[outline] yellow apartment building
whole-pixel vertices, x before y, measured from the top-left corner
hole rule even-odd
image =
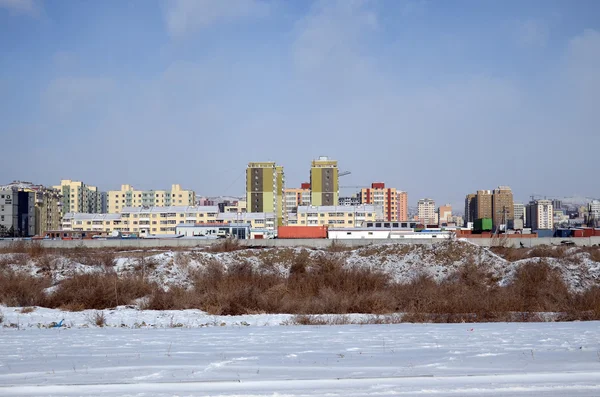
[[[180,206],[194,206],[196,199],[195,191],[189,190],[183,190],[179,184],[173,184],[170,191],[164,190],[149,190],[147,191],[137,190],[131,185],[126,184],[121,186],[121,190],[108,191],[107,204],[108,213],[112,214],[121,212],[124,207],[157,207]]]
[[[246,191],[247,213],[275,213],[277,218],[277,225],[283,225],[285,213],[283,207],[283,196],[285,181],[283,167],[278,165],[274,162],[250,162],[247,167],[246,174]]]
[[[319,159],[312,161],[310,173],[311,201],[311,206],[334,206],[338,204],[339,196],[339,176],[338,163],[336,160],[332,160],[325,156],[321,156]]]
[[[109,233],[116,231],[128,234],[135,234],[139,236],[156,235],[174,235],[176,231],[176,226],[180,224],[196,224],[251,223],[253,228],[262,229],[273,229],[275,225],[275,215],[271,213],[219,213],[219,206],[171,206],[169,207],[127,207],[122,209],[120,214],[97,214],[69,213],[64,216],[62,222],[62,230],[69,231],[93,231]]]
[[[383,207],[374,205],[359,205],[357,206],[299,206],[297,210],[297,214],[288,219],[288,225],[313,226],[327,225],[330,227],[361,227],[363,222],[380,221],[384,221]]]

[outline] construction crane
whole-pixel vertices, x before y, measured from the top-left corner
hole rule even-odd
[[[338,177],[346,176],[347,175],[351,174],[351,172],[349,171],[341,171],[340,173],[339,171]]]

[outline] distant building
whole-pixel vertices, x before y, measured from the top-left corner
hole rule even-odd
[[[438,225],[438,218],[435,207],[435,201],[431,199],[426,198],[418,200],[418,220],[425,225]]]
[[[289,220],[288,225],[314,226],[327,225],[330,227],[353,227],[360,226],[363,222],[374,221],[383,221],[384,216],[382,207],[373,205],[360,205],[358,206],[302,206],[298,207],[297,216]]]
[[[453,223],[452,216],[452,208],[450,204],[446,204],[444,205],[439,207],[438,210],[438,224],[441,225],[447,224],[449,223]]]
[[[474,222],[477,218],[477,194],[468,194],[465,199],[464,222],[465,227],[469,223]]]
[[[486,218],[493,219],[493,198],[492,191],[488,190],[478,190],[476,197],[476,204],[477,214],[475,219],[479,219]]]
[[[592,200],[588,205],[587,218],[587,222],[585,222],[589,225],[587,226],[596,227],[600,224],[600,200]]]
[[[246,176],[246,192],[247,212],[252,213],[275,213],[277,218],[277,225],[283,225],[286,212],[284,210],[284,201],[283,197],[285,182],[283,167],[275,164],[275,162],[250,162],[247,167]]]
[[[397,195],[398,220],[403,222],[408,221],[409,216],[408,212],[408,197],[407,192],[403,191],[399,191],[398,190]]]
[[[74,181],[66,179],[68,180],[61,180],[61,184],[53,187],[53,188],[59,191],[62,197],[62,207],[61,207],[63,215],[70,212],[87,213],[102,213],[104,209],[103,206],[103,195],[95,186],[87,185],[80,181]]]
[[[399,220],[398,205],[398,193],[396,188],[386,188],[384,183],[380,182],[376,183],[372,183],[370,188],[362,188],[360,194],[361,204],[372,204],[378,206],[382,206],[384,213],[384,220],[388,221]]]
[[[536,200],[530,202],[527,206],[527,211],[528,227],[530,227],[534,230],[552,230],[554,227],[553,223],[554,217],[553,205],[551,200]]]
[[[338,204],[341,206],[353,206],[360,205],[361,203],[359,195],[355,194],[355,195],[343,197],[339,197]]]
[[[284,191],[285,205],[285,209],[286,213],[295,213],[298,206],[303,206],[310,205],[311,198],[311,194],[310,183],[302,183],[300,188],[285,188]]]
[[[0,235],[5,234],[12,228],[15,235],[24,236],[44,235],[47,230],[58,230],[60,226],[60,220],[62,216],[61,203],[61,196],[58,190],[27,182],[15,181],[13,183],[0,187],[0,225],[2,225]],[[34,208],[32,213],[28,204],[32,197],[34,201]],[[8,219],[16,215],[17,219],[15,224],[15,219],[9,223]],[[16,212],[12,212],[10,216],[8,214],[14,207],[16,204]],[[6,203],[11,201],[11,205]],[[33,225],[33,232],[31,228]]]
[[[332,160],[325,156],[322,156],[318,159],[312,161],[310,173],[311,199],[311,206],[335,206],[339,200],[339,176],[338,163],[336,160]]]
[[[500,186],[493,191],[493,204],[492,208],[493,212],[493,228],[496,230],[500,229],[502,225],[507,225],[509,221],[514,219],[514,207],[513,194],[511,188],[507,186]]]
[[[196,200],[195,192],[191,190],[183,190],[179,184],[173,184],[170,191],[166,190],[135,190],[133,185],[123,184],[120,190],[108,191],[107,200],[108,213],[119,213],[124,207],[157,207],[180,206],[190,206],[195,204]]]
[[[250,223],[253,228],[266,229],[274,229],[276,225],[275,213],[219,213],[218,206],[171,206],[169,207],[127,207],[122,209],[120,214],[97,214],[69,213],[64,216],[62,222],[62,230],[69,231],[92,231],[109,233],[118,232],[143,236],[176,234],[177,225],[227,224]]]

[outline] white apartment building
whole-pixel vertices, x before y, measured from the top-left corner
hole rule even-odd
[[[438,225],[438,215],[436,210],[435,201],[431,199],[426,198],[418,200],[418,220],[425,225]]]
[[[551,200],[537,200],[529,203],[527,207],[528,217],[529,221],[528,223],[533,230],[549,230],[553,229],[554,225],[554,214],[552,202]]]

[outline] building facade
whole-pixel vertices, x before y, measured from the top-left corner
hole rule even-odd
[[[311,206],[335,206],[339,201],[339,176],[338,163],[336,160],[332,160],[325,156],[321,156],[318,160],[313,160],[311,166],[310,174],[311,196]]]
[[[464,221],[465,227],[469,223],[474,222],[477,218],[477,194],[467,194],[465,198]]]
[[[0,187],[0,234],[4,237],[29,237],[35,235],[36,218],[35,205],[35,192],[19,190],[17,187],[11,186]]]
[[[370,188],[362,188],[360,194],[361,204],[370,204],[383,207],[383,212],[384,220],[388,221],[399,220],[398,205],[398,193],[396,188],[386,188],[384,183],[379,182],[377,183],[372,183]]]
[[[254,229],[274,229],[276,225],[275,215],[271,213],[218,213],[218,206],[172,206],[168,207],[124,207],[119,214],[97,214],[69,213],[64,216],[62,222],[62,230],[69,231],[92,231],[109,233],[118,232],[141,236],[164,235],[174,235],[178,225],[224,224],[241,223],[250,223]]]
[[[530,202],[527,206],[527,212],[528,226],[532,228],[532,230],[552,230],[554,227],[553,220],[554,222],[554,216],[553,205],[551,200],[536,200]]]
[[[150,190],[144,191],[134,189],[133,185],[123,184],[120,190],[113,190],[108,192],[106,200],[109,214],[120,213],[123,208],[128,207],[152,207],[185,206],[193,206],[196,201],[195,191],[182,189],[180,184],[173,184],[170,191],[164,190]]]
[[[298,206],[305,206],[310,205],[311,195],[310,183],[302,183],[300,188],[284,188],[285,213],[295,213]]]
[[[493,190],[493,204],[492,208],[493,214],[493,228],[496,230],[500,230],[504,224],[505,228],[507,224],[514,219],[514,207],[513,194],[511,188],[507,186],[500,186]]]
[[[492,191],[488,190],[477,190],[476,207],[476,212],[477,214],[475,219],[479,219],[486,218],[492,219],[493,215],[493,198]]]
[[[343,206],[354,206],[359,205],[361,204],[361,200],[358,194],[354,194],[356,195],[339,197],[338,201],[338,205]]]
[[[289,219],[288,225],[311,226],[316,226],[327,225],[330,227],[356,227],[361,226],[363,222],[384,221],[383,207],[372,205],[359,205],[357,206],[299,206],[296,216]]]
[[[418,201],[417,209],[418,213],[418,220],[424,225],[437,225],[438,223],[437,215],[435,205],[435,201],[431,199],[425,198]]]
[[[453,223],[452,212],[452,208],[450,204],[446,204],[444,205],[439,207],[438,210],[438,225],[446,225],[450,223]]]
[[[21,236],[25,236],[44,235],[47,230],[59,230],[62,215],[61,204],[61,196],[57,190],[28,182],[16,181],[13,183],[0,187],[2,204],[0,204],[0,224],[4,225],[3,230],[6,234],[5,226],[12,227]],[[23,196],[17,193],[30,193],[34,201],[34,209],[32,214],[28,206],[26,207],[17,205],[17,212],[14,213],[17,218],[9,225],[8,207],[6,203],[9,200],[13,205]],[[23,226],[25,221],[24,217],[27,218],[27,227]],[[30,224],[33,224],[33,233],[31,230]],[[1,220],[4,214],[4,222]],[[30,198],[26,197],[29,203]]]
[[[399,191],[398,190],[397,195],[398,220],[401,221],[408,221],[408,196],[407,192],[403,191]]]
[[[285,182],[283,167],[275,164],[275,162],[250,162],[247,167],[246,174],[246,191],[247,213],[275,213],[277,218],[277,225],[284,225],[284,201],[283,196],[284,192]]]
[[[62,199],[61,207],[63,215],[70,212],[87,213],[101,213],[106,212],[106,208],[103,208],[103,195],[95,186],[87,185],[81,181],[61,180],[60,185],[52,187],[60,192]]]

